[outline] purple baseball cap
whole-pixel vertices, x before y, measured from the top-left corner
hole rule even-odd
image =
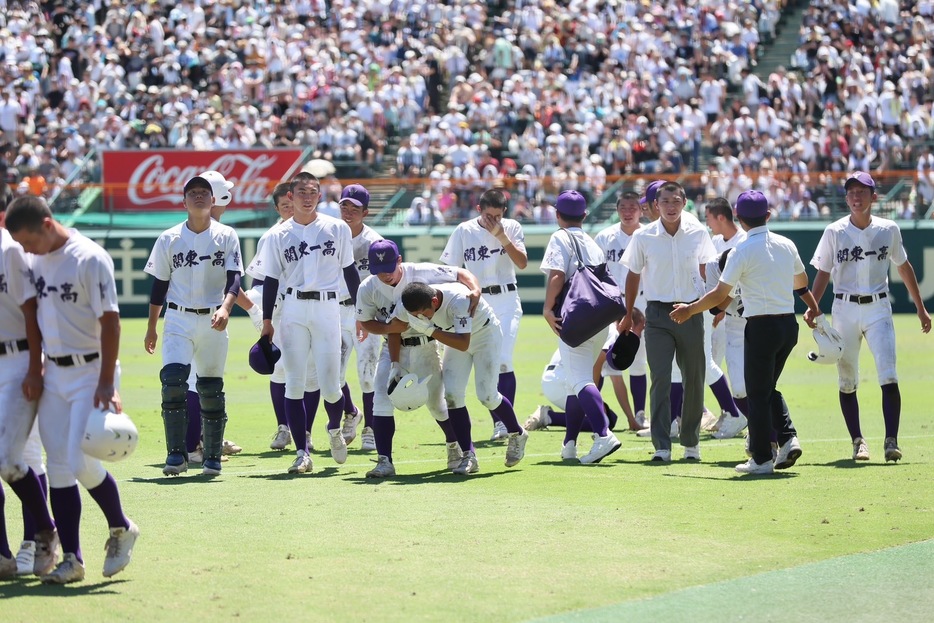
[[[876,185],[869,173],[859,171],[850,175],[845,182],[844,188],[848,189],[852,183],[858,183],[875,191]]]
[[[259,374],[266,375],[272,375],[275,365],[281,357],[281,350],[274,344],[270,341],[268,336],[261,336],[257,342],[252,347],[249,354],[249,364],[252,369]]]
[[[364,186],[357,184],[352,184],[347,186],[343,189],[340,197],[340,201],[346,200],[358,207],[367,208],[370,197],[368,190]]]
[[[769,205],[768,200],[762,192],[755,190],[748,190],[740,194],[736,200],[735,209],[738,217],[747,218],[758,218],[769,214]]]
[[[578,191],[572,190],[565,190],[558,195],[555,206],[556,211],[560,214],[575,217],[581,217],[585,215],[587,206],[585,198]]]
[[[370,247],[368,253],[369,269],[371,274],[375,275],[381,273],[390,273],[395,271],[398,259],[400,255],[397,245],[393,241],[384,239],[374,242]]]
[[[649,203],[650,204],[654,202],[659,188],[667,182],[664,180],[657,180],[650,183],[645,190],[645,196],[640,199],[638,203],[643,204]]]

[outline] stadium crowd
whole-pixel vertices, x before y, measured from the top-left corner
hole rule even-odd
[[[316,157],[393,169],[396,177],[428,179],[407,220],[412,224],[461,221],[483,190],[502,183],[511,190],[516,218],[549,223],[558,189],[576,189],[591,197],[601,194],[613,176],[698,173],[686,183],[696,206],[715,196],[735,197],[751,187],[765,192],[780,219],[820,218],[843,192],[826,172],[917,167],[916,201],[906,201],[903,217],[934,200],[934,157],[924,143],[934,137],[931,44],[934,16],[931,2],[812,1],[800,28],[800,46],[788,63],[767,76],[756,74],[761,37],[773,38],[786,0],[588,0],[554,1],[302,0],[280,3],[233,0],[153,0],[129,3],[56,1],[52,2],[1,2],[0,25],[0,165],[9,171],[12,192],[54,196],[90,150],[163,148],[209,150],[296,145],[310,147]]]

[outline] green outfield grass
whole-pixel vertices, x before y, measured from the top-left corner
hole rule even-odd
[[[100,576],[107,527],[97,508],[86,495],[82,536],[88,572],[86,582],[64,587],[44,587],[35,579],[0,583],[0,621],[363,621],[520,621],[548,617],[552,620],[786,621],[791,620],[877,620],[893,611],[856,607],[860,600],[878,605],[911,597],[911,612],[930,614],[934,607],[930,542],[921,550],[889,549],[934,537],[934,431],[931,353],[934,337],[921,335],[915,316],[897,317],[903,411],[900,441],[905,457],[898,465],[883,463],[881,400],[870,355],[864,350],[860,409],[873,461],[856,466],[838,405],[835,368],[811,364],[803,356],[813,342],[805,329],[781,383],[805,451],[795,468],[770,478],[738,477],[731,468],[745,459],[741,439],[722,441],[703,436],[701,464],[650,465],[651,441],[622,432],[622,449],[597,466],[565,465],[558,458],[564,432],[558,429],[532,433],[524,462],[510,470],[503,466],[505,444],[487,442],[491,427],[488,415],[473,398],[470,402],[481,472],[469,478],[454,477],[445,470],[443,437],[425,409],[398,417],[394,457],[399,477],[382,483],[363,478],[376,456],[362,453],[356,440],[345,465],[337,467],[327,454],[323,410],[315,424],[315,473],[298,477],[285,474],[293,455],[267,449],[275,428],[265,379],[250,372],[245,356],[256,335],[246,318],[233,320],[227,379],[228,436],[244,448],[213,481],[192,473],[173,480],[161,476],[164,454],[158,375],[162,360],[143,351],[144,320],[124,320],[121,358],[123,402],[140,429],[142,443],[130,460],[112,466],[127,512],[142,529],[131,566],[111,581]],[[516,408],[521,422],[543,400],[538,379],[557,342],[540,316],[524,318],[516,360],[519,390]],[[7,488],[7,524],[14,548],[20,537],[19,503]],[[899,591],[886,590],[884,579],[898,576]],[[837,617],[833,605],[843,607],[847,617]]]

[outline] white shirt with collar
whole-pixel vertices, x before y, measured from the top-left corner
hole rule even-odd
[[[794,314],[794,276],[805,270],[797,249],[791,240],[768,230],[767,225],[747,230],[747,239],[733,250],[728,257],[720,281],[734,288],[741,287],[744,310],[743,316],[748,318],[763,315]]]
[[[620,261],[631,271],[641,275],[642,290],[647,301],[674,302],[694,301],[705,293],[704,281],[700,274],[700,265],[715,259],[717,254],[706,228],[695,218],[682,213],[680,224],[674,236],[667,233],[661,218],[635,232]]]
[[[573,236],[579,246],[583,263],[587,266],[596,266],[605,262],[605,255],[596,242],[579,227],[572,227],[564,229],[560,229],[552,235],[546,247],[540,268],[546,275],[552,270],[564,272],[566,280],[570,278],[576,270],[576,258],[575,247],[570,237]]]
[[[901,233],[896,222],[872,215],[868,228],[862,230],[853,226],[848,215],[836,221],[826,228],[810,263],[814,267],[831,275],[834,293],[857,295],[877,294],[888,291],[889,262],[899,267],[908,259],[902,241]]]

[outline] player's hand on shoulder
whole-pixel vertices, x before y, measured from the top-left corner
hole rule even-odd
[[[115,413],[122,413],[122,401],[118,392],[112,384],[99,384],[95,391],[93,405],[97,408],[105,409],[110,408]]]
[[[479,288],[475,290],[471,290],[469,296],[469,301],[468,312],[472,318],[479,303],[482,294]]]
[[[39,372],[27,372],[21,386],[23,394],[27,401],[35,401],[40,398],[44,387],[43,376],[40,370]]]
[[[212,328],[218,331],[222,331],[226,329],[229,319],[229,312],[222,305],[213,313],[211,322]]]
[[[149,328],[146,333],[144,340],[144,345],[145,349],[149,354],[153,354],[155,350],[158,339],[158,331],[154,328]]]

